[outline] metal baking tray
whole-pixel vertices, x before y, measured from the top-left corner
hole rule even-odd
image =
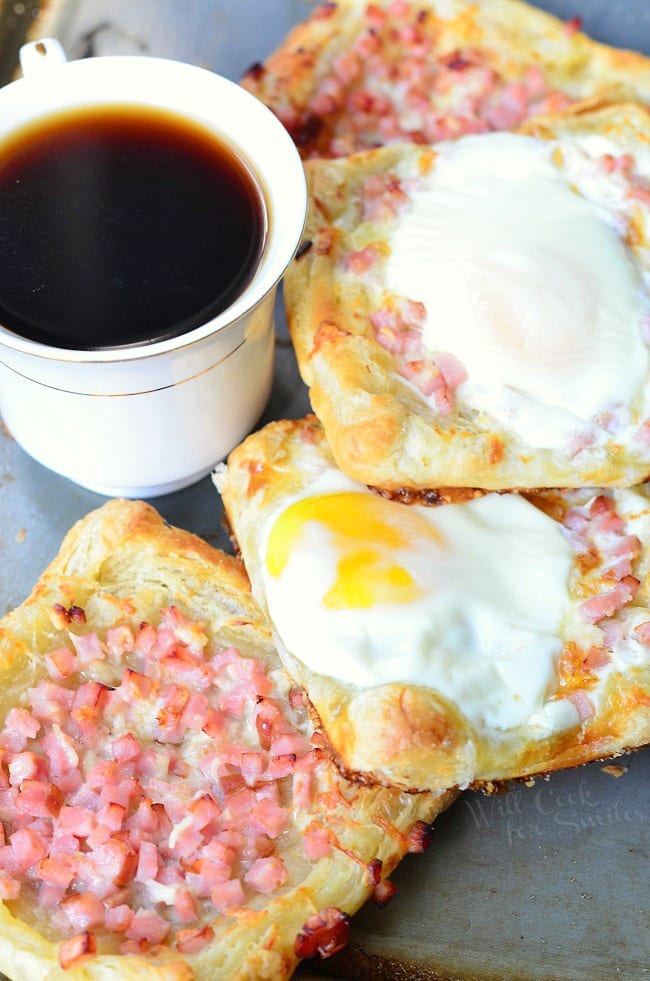
[[[436,824],[432,846],[425,855],[406,858],[393,877],[400,891],[390,906],[381,910],[370,904],[353,920],[352,942],[348,950],[324,963],[301,966],[298,976],[313,980],[331,975],[359,979],[457,979],[467,981],[636,981],[650,976],[650,914],[647,861],[650,849],[650,749],[618,760],[614,770],[595,764],[538,781],[532,786],[515,785],[507,795],[490,798],[467,792]],[[262,59],[311,8],[309,0],[112,0],[50,0],[35,19],[38,4],[0,0],[0,50],[7,65],[25,32],[58,35],[70,57],[145,52],[200,64],[237,80],[251,63]],[[53,557],[68,526],[104,500],[32,462],[3,429],[0,438],[0,614],[22,601],[45,564]],[[580,16],[587,31],[598,39],[650,53],[650,4],[645,0],[547,0],[538,5],[566,18]],[[191,530],[227,551],[231,546],[222,527],[220,502],[207,478],[190,489],[152,501],[168,521]],[[306,390],[298,376],[280,297],[277,308],[277,353],[274,390],[260,425],[273,418],[297,418],[309,410]]]

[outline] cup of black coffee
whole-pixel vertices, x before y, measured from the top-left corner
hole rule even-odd
[[[273,304],[276,287],[300,240],[307,206],[303,165],[285,129],[263,105],[236,84],[203,69],[164,59],[144,57],[106,57],[68,62],[56,40],[28,44],[20,51],[24,77],[0,90],[0,254],[0,412],[16,440],[42,464],[102,494],[147,497],[175,490],[202,477],[248,433],[260,416],[271,390],[273,357]]]

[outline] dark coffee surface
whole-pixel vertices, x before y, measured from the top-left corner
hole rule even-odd
[[[146,107],[118,105],[63,112],[22,129],[0,145],[0,323],[23,336],[62,348],[92,349],[149,342],[185,333],[210,319],[228,306],[251,280],[264,245],[265,215],[262,194],[243,161],[205,129],[171,113]]]

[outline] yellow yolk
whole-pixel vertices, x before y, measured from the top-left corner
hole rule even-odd
[[[423,595],[422,589],[408,571],[394,561],[394,553],[402,549],[408,550],[423,541],[433,543],[440,549],[443,540],[422,516],[405,508],[395,509],[394,503],[365,493],[350,492],[322,495],[296,501],[278,517],[269,536],[266,559],[268,573],[277,578],[282,575],[292,551],[310,523],[314,522],[326,528],[338,555],[336,581],[323,598],[323,606],[334,609],[369,608],[378,604],[389,603],[404,604],[412,602]]]

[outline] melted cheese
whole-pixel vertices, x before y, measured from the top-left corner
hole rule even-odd
[[[452,352],[469,373],[458,394],[465,406],[487,414],[537,448],[562,448],[602,412],[631,402],[641,391],[649,364],[639,325],[650,309],[647,289],[618,233],[614,214],[575,191],[553,161],[554,143],[506,133],[467,137],[442,146],[431,173],[411,196],[411,206],[401,214],[389,240],[391,252],[386,264],[385,285],[389,292],[424,303],[427,313],[423,339],[428,350]]]
[[[264,584],[269,611],[282,645],[315,672],[364,688],[397,681],[429,686],[455,702],[472,723],[481,728],[504,730],[527,723],[545,730],[576,723],[576,711],[550,712],[544,708],[555,687],[555,663],[561,649],[560,630],[569,606],[568,580],[574,554],[557,523],[518,496],[492,494],[466,503],[433,508],[404,505],[378,497],[341,475],[333,482],[330,471],[310,485],[308,496],[295,500],[272,521],[265,542]]]

